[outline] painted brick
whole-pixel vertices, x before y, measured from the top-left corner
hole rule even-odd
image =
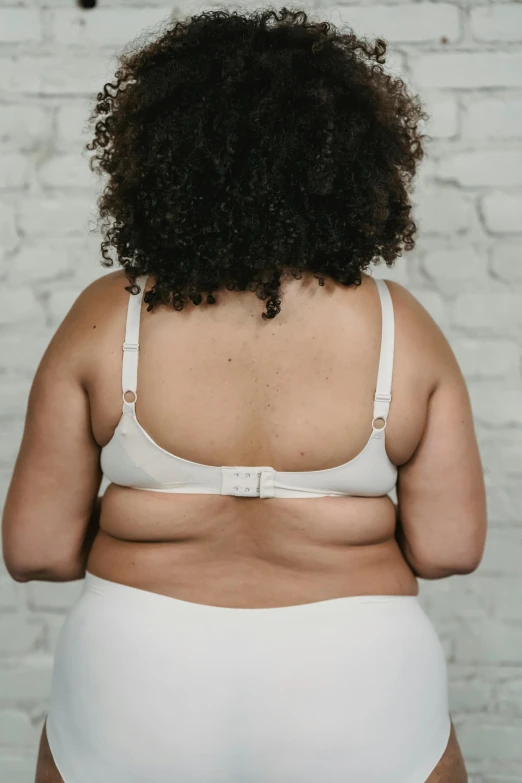
[[[474,676],[464,680],[456,681],[450,681],[449,693],[450,711],[452,713],[459,711],[468,713],[485,711],[492,700],[492,684],[485,682],[478,676]]]
[[[73,582],[63,583],[41,582],[30,582],[26,586],[29,607],[34,610],[43,609],[68,609],[76,600],[80,595],[83,588],[84,580],[78,580]]]
[[[444,88],[457,89],[494,87],[499,88],[522,87],[522,54],[517,52],[486,52],[449,51],[420,54],[412,57],[411,62],[413,78],[418,88]]]
[[[74,144],[76,149],[79,147],[79,143],[86,143],[90,140],[92,135],[88,120],[90,112],[90,103],[86,100],[64,105],[58,108],[56,119],[56,125],[59,144],[64,147]]]
[[[447,98],[443,99],[435,100],[428,104],[427,110],[430,115],[430,119],[427,132],[435,138],[446,139],[455,137],[459,134],[460,118],[460,113],[458,105],[455,99]]]
[[[40,610],[38,613],[38,617],[45,621],[45,649],[48,654],[56,649],[58,637],[62,628],[66,618],[66,614],[64,613],[57,614]]]
[[[29,715],[23,711],[18,709],[0,709],[0,735],[3,744],[12,746],[15,745],[30,745],[35,743],[38,738],[34,728],[31,723]]]
[[[119,9],[124,14],[128,8],[136,7],[138,8],[151,6],[152,7],[158,6],[162,7],[165,5],[159,0],[104,0],[103,8],[109,7]],[[71,4],[66,0],[34,0],[35,5],[52,8],[65,8],[70,9]],[[190,2],[182,4],[184,9],[197,9],[191,12],[197,14],[199,8],[193,0],[190,0]],[[90,10],[85,11],[86,16],[93,12]]]
[[[455,337],[452,341],[451,345],[460,366],[467,380],[476,380],[482,378],[498,378],[518,376],[520,371],[521,349],[516,339],[509,340],[503,339],[493,340],[459,337]]]
[[[67,58],[67,67],[64,67],[63,59],[56,54],[36,56],[22,55],[10,58],[5,57],[0,59],[0,71],[3,75],[3,88],[7,93],[16,95],[25,94],[29,95],[64,96],[92,95],[102,88],[103,84],[114,77],[114,69],[109,57],[104,57],[98,49],[89,54],[83,53]]]
[[[26,241],[11,258],[7,275],[8,279],[14,283],[23,284],[44,280],[51,280],[70,275],[71,259],[69,255],[70,248],[74,246],[71,241],[57,240],[42,245],[37,241]]]
[[[29,176],[29,161],[26,155],[11,152],[0,154],[0,189],[22,188],[27,185]]]
[[[522,234],[522,193],[507,193],[499,191],[491,191],[482,200],[482,209],[486,226],[489,231],[494,234]]]
[[[19,755],[15,756],[12,749],[2,751],[0,748],[0,780],[10,783],[30,783],[34,778],[35,773],[36,757],[34,758]]]
[[[16,226],[15,208],[10,204],[0,203],[0,252],[5,253],[13,250],[19,242],[19,238]]]
[[[493,664],[500,665],[504,664],[515,665],[520,662],[522,655],[522,628],[515,625],[509,625],[497,619],[485,618],[479,623],[465,623],[462,627],[455,630],[456,652],[457,661],[472,663]]]
[[[47,160],[39,169],[39,179],[44,186],[54,188],[89,188],[93,189],[97,181],[94,174],[89,169],[87,160],[76,154],[68,155],[56,155]]]
[[[522,379],[517,384],[509,386],[508,384],[499,382],[482,380],[481,382],[469,382],[468,385],[475,421],[484,423],[488,426],[505,427],[522,425],[522,406],[520,402],[522,398]]]
[[[512,761],[522,761],[522,721],[512,721],[508,723],[494,722],[473,723],[469,721],[460,727],[459,740],[463,753],[469,758],[476,758],[486,760],[496,760],[504,762]]]
[[[456,189],[439,187],[422,193],[420,202],[418,195],[415,201],[414,216],[420,231],[425,235],[457,235],[465,233],[471,226],[473,214],[472,204],[465,194]]]
[[[486,547],[482,561],[476,573],[482,576],[503,576],[505,579],[520,576],[520,564],[522,556],[522,530],[505,531],[490,529],[488,533]]]
[[[28,702],[47,701],[50,692],[52,673],[52,657],[41,655],[26,656],[23,660],[10,665],[4,662],[0,667],[0,701],[5,702]]]
[[[68,45],[79,46],[105,45],[116,46],[126,43],[147,32],[154,33],[158,32],[164,22],[168,22],[173,9],[167,7],[129,8],[122,15],[121,8],[107,9],[101,8],[94,13],[87,14],[79,9],[68,8],[53,13],[53,38]]]
[[[489,590],[491,599],[491,605],[494,616],[503,619],[510,621],[518,621],[522,620],[522,576],[508,578],[504,576],[502,580],[490,580]],[[522,702],[521,704],[521,714],[522,712]]]
[[[386,69],[418,91],[431,117],[426,126],[426,156],[418,171],[413,199],[418,231],[416,248],[389,269],[383,265],[375,273],[406,285],[445,331],[469,384],[487,491],[489,529],[485,555],[475,574],[443,580],[420,580],[421,596],[440,636],[450,666],[449,696],[471,783],[521,783],[520,730],[522,628],[518,602],[522,556],[522,427],[517,423],[521,384],[522,187],[520,181],[520,140],[522,136],[522,65],[520,3],[476,0],[434,3],[375,0],[355,0],[335,14],[364,34],[384,36],[389,42]],[[82,289],[105,271],[99,263],[99,235],[87,232],[95,226],[94,176],[89,173],[84,145],[92,136],[88,120],[92,97],[114,76],[115,52],[144,29],[166,20],[172,8],[162,0],[103,0],[94,11],[81,11],[72,0],[0,0],[0,70],[2,81],[0,140],[2,195],[0,220],[0,402],[3,412],[0,442],[0,507],[5,494],[22,435],[21,400],[57,324]],[[13,744],[0,749],[0,781],[28,783],[34,778],[37,744],[49,692],[53,652],[69,605],[76,599],[80,583],[13,583],[0,562],[0,676],[1,726]],[[201,11],[192,1],[183,5],[182,15]]]
[[[522,779],[522,764],[514,764],[518,768],[518,772],[514,769],[512,775],[508,774],[495,774],[495,773],[476,776],[475,782],[471,777],[469,783],[519,783]]]
[[[487,274],[487,260],[484,254],[468,244],[460,248],[443,248],[426,253],[421,265],[425,272],[434,280],[444,283],[449,281],[454,288],[456,284],[485,278]]]
[[[502,476],[500,479],[497,474],[492,477],[486,476],[488,514],[489,525],[493,525],[520,526],[522,518],[522,486],[520,482],[520,469],[522,466],[522,460],[519,459],[513,463],[512,469],[514,473],[518,467],[518,480],[509,481]]]
[[[522,461],[522,434],[518,429],[510,428],[500,432],[491,427],[483,432],[478,431],[477,433],[487,471],[491,477],[496,477],[497,480],[504,479],[511,480],[515,477],[520,480]]]
[[[13,418],[22,418],[26,415],[28,397],[30,388],[30,379],[10,378],[4,379],[0,386],[0,408],[4,416]]]
[[[522,309],[520,305],[520,294],[512,291],[495,293],[483,291],[485,292],[465,292],[456,296],[452,308],[452,323],[454,327],[482,330],[487,330],[490,334],[506,332],[513,328],[522,325]]]
[[[0,8],[0,44],[7,43],[7,44],[31,42],[40,40],[42,36],[42,31],[39,11],[35,10],[13,7],[8,8]]]
[[[23,423],[17,420],[5,420],[2,424],[2,438],[0,438],[0,468],[4,468],[8,465],[12,465],[17,455],[21,441],[23,432]]]
[[[474,620],[481,620],[486,617],[488,609],[488,601],[483,591],[483,584],[475,574],[466,579],[456,576],[443,580],[436,580],[430,587],[430,616],[436,624],[450,622],[455,619]]]
[[[475,139],[479,140],[493,138],[501,139],[522,137],[522,99],[511,96],[509,97],[491,97],[474,100],[469,103],[463,115],[463,136],[469,139]]]
[[[89,227],[88,223],[96,217],[92,199],[76,196],[50,197],[26,197],[20,206],[19,219],[21,227],[27,236],[31,237],[42,236],[69,236],[73,234],[85,234]]]
[[[22,615],[14,615],[9,613],[0,617],[0,658],[3,656],[15,656],[18,660],[20,655],[30,653],[42,637],[43,625],[40,621],[36,621],[28,618]]]
[[[17,589],[18,585],[14,582],[8,574],[0,574],[0,611],[5,610],[16,609],[18,596]],[[0,676],[0,682],[1,680],[1,674]]]
[[[1,109],[0,134],[0,145],[4,148],[11,148],[25,150],[36,148],[51,134],[51,114],[38,106],[18,104],[3,105]]]
[[[470,13],[470,27],[473,37],[479,41],[495,41],[522,42],[522,7],[517,3],[508,3],[501,5],[471,8]]]
[[[38,364],[53,335],[55,330],[39,328],[38,330],[20,331],[11,329],[5,332],[0,332],[0,354],[2,358],[2,368],[9,373],[27,374],[33,376]]]
[[[413,4],[350,6],[349,13],[349,24],[359,34],[383,37],[387,40],[399,43],[436,42],[443,37],[453,43],[459,40],[461,33],[460,9],[454,4],[421,2]]]
[[[522,241],[518,242],[513,242],[497,243],[492,250],[491,267],[493,273],[499,278],[507,283],[522,283],[522,265],[520,262],[522,258]]]
[[[8,290],[4,288],[0,287],[0,325],[5,324],[15,324],[21,322],[29,322],[34,329],[43,324],[43,313],[40,306],[31,290],[27,288],[20,287]]]
[[[466,187],[474,187],[487,186],[498,187],[522,185],[522,152],[515,150],[478,150],[447,155],[443,157],[438,167],[436,177],[444,181],[457,182]]]
[[[522,677],[515,679],[510,679],[500,683],[496,688],[495,697],[497,708],[501,713],[505,713],[522,718]]]

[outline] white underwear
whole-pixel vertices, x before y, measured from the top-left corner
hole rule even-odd
[[[83,593],[68,615],[58,639],[47,723],[48,740],[57,768],[66,783],[332,783],[424,783],[444,753],[450,736],[446,659],[437,634],[416,596],[350,596],[294,606],[262,609],[217,607],[189,602],[108,581],[87,573]]]

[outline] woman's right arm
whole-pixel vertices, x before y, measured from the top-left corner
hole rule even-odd
[[[438,579],[454,574],[468,574],[479,566],[484,552],[487,529],[487,517],[485,485],[470,400],[465,381],[453,351],[439,327],[429,317],[430,325],[425,348],[433,357],[438,379],[428,401],[426,422],[422,437],[412,457],[399,468],[397,488],[397,540],[406,558],[417,576],[427,579]]]

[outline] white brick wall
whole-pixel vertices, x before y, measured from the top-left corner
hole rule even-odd
[[[338,6],[323,4],[316,14],[370,36],[381,35],[393,43],[390,66],[421,93],[433,118],[426,130],[432,137],[414,196],[419,235],[417,250],[398,259],[396,271],[381,270],[409,287],[439,323],[451,341],[469,384],[486,479],[490,530],[484,561],[475,574],[421,585],[421,598],[443,641],[449,664],[451,709],[473,783],[522,783],[522,218],[522,5],[508,0],[458,0],[454,2],[362,2]],[[80,11],[71,0],[0,0],[0,282],[0,369],[1,379],[0,498],[4,497],[22,433],[26,397],[33,372],[57,324],[81,289],[104,271],[98,263],[97,237],[87,233],[94,226],[96,186],[82,152],[89,97],[111,76],[115,49],[146,29],[150,31],[172,12],[163,0],[104,0],[95,11]],[[80,584],[14,584],[0,563],[0,780],[10,783],[33,783],[38,738],[46,710],[55,640],[66,611],[77,595]],[[183,15],[205,7],[188,1],[182,4]]]

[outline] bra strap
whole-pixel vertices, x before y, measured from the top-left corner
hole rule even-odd
[[[374,278],[377,285],[381,303],[382,319],[382,325],[381,346],[373,414],[373,420],[380,418],[386,422],[390,406],[394,351],[394,317],[393,304],[388,286],[384,280]]]
[[[137,278],[135,282],[141,289],[139,294],[129,293],[129,297],[126,324],[125,339],[123,345],[122,378],[123,412],[133,410],[137,397],[137,383],[139,338],[141,307],[148,275],[143,275]],[[127,401],[124,396],[126,392],[134,392],[134,401]]]

